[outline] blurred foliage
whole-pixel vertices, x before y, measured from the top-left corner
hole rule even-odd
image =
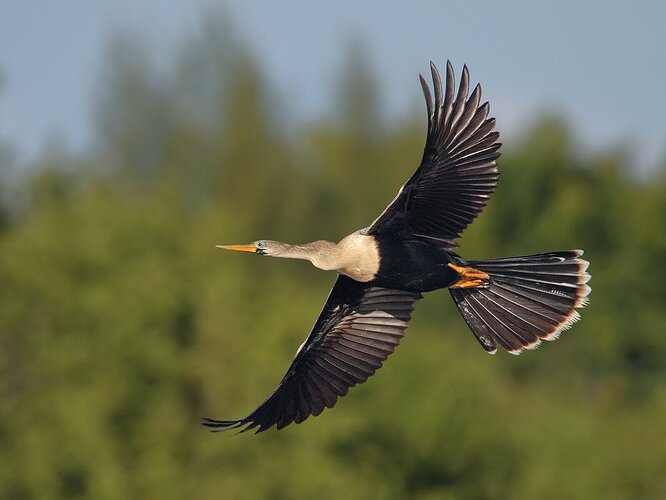
[[[517,358],[502,354],[490,358],[480,349],[444,291],[431,294],[418,305],[412,326],[397,353],[368,383],[351,391],[334,409],[301,425],[257,435],[210,434],[197,424],[200,416],[243,417],[273,390],[315,318],[335,277],[304,264],[220,253],[212,245],[266,238],[297,242],[323,238],[335,240],[375,219],[419,162],[425,125],[421,120],[379,128],[378,85],[363,56],[352,55],[340,78],[339,117],[292,131],[280,121],[280,106],[252,56],[229,35],[229,25],[208,18],[200,35],[184,43],[171,67],[158,71],[142,43],[123,36],[112,41],[97,97],[97,146],[80,159],[50,154],[24,173],[17,197],[0,190],[0,498],[458,498],[575,499],[666,498],[666,365],[666,176],[663,169],[645,182],[632,178],[629,158],[620,150],[593,157],[580,153],[568,125],[545,116],[501,160],[502,179],[491,204],[462,238],[462,256],[486,257],[582,247],[591,263],[593,294],[581,321],[559,341]],[[3,183],[11,155],[0,154]]]

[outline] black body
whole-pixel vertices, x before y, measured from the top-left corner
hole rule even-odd
[[[376,277],[371,283],[376,286],[400,289],[417,292],[427,292],[447,287],[454,283],[460,276],[448,264],[454,262],[458,262],[445,248],[426,241],[415,239],[400,239],[387,235],[380,235],[376,237],[380,258],[380,266]]]

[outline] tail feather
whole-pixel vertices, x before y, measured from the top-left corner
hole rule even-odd
[[[484,349],[490,353],[495,353],[498,345],[513,354],[518,354],[524,349],[536,349],[543,340],[554,340],[580,318],[576,309],[587,305],[587,297],[591,290],[587,283],[591,276],[586,272],[589,263],[581,258],[583,250],[562,251],[525,256],[473,261],[467,261],[466,265],[487,273],[491,277],[486,288],[462,288],[450,289],[453,299],[466,322]]]

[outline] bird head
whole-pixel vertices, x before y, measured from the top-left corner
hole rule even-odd
[[[259,240],[249,244],[241,245],[216,245],[217,248],[236,251],[245,252],[268,256],[286,258],[309,260],[317,267],[324,269],[335,269],[335,267],[322,267],[322,254],[331,254],[337,244],[322,240],[296,245],[289,244],[271,240]]]
[[[276,244],[277,243],[269,240],[259,240],[249,244],[233,245],[216,245],[216,248],[220,248],[222,249],[236,251],[253,253],[259,255],[271,255],[275,249]]]

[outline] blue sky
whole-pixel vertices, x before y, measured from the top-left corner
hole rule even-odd
[[[303,121],[331,112],[333,84],[352,36],[366,42],[380,80],[387,119],[406,115],[423,106],[417,78],[431,59],[442,65],[449,57],[458,69],[467,62],[473,80],[481,82],[506,143],[528,124],[538,111],[546,109],[564,115],[573,124],[581,144],[596,152],[616,143],[628,144],[636,154],[636,168],[648,168],[666,155],[666,28],[666,2],[562,1],[465,2],[421,1],[401,2],[398,7],[379,0],[361,2],[236,0],[224,3],[238,34],[260,60],[293,119]],[[184,0],[59,0],[0,0],[0,137],[16,145],[21,161],[34,158],[49,138],[56,138],[75,151],[84,149],[91,139],[91,109],[104,46],[111,32],[120,29],[139,31],[155,47],[156,56],[167,57],[183,38],[197,30],[206,7],[217,2]]]

